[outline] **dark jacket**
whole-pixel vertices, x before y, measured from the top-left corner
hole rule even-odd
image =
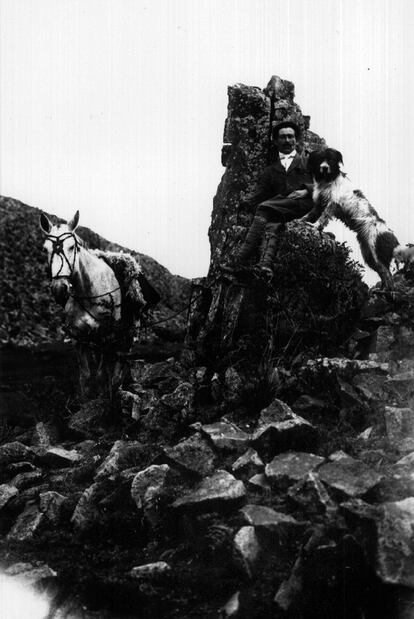
[[[307,170],[307,157],[297,154],[294,158],[288,170],[286,171],[279,159],[274,163],[266,168],[259,179],[256,190],[242,202],[252,209],[261,203],[271,198],[279,197],[283,198],[289,195],[293,191],[301,189],[308,189],[309,195],[307,199],[311,201],[312,182],[312,178],[310,174]]]

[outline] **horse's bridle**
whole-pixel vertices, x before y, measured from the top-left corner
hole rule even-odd
[[[52,241],[52,252],[49,264],[50,275],[52,280],[62,278],[72,277],[77,254],[79,250],[80,244],[78,238],[71,232],[65,232],[60,235],[47,235],[46,239]],[[72,264],[69,261],[63,249],[63,242],[72,236],[75,242],[74,254]],[[61,264],[58,272],[56,275],[52,276],[51,272],[52,262],[55,255],[61,259]],[[61,274],[65,261],[69,268],[70,275],[61,275]]]
[[[70,279],[73,274],[77,255],[81,246],[80,242],[76,235],[68,231],[58,235],[47,235],[46,239],[52,241],[52,253],[50,259],[49,268],[51,279],[54,280],[61,278],[65,278]],[[100,299],[109,295],[110,299],[108,303],[112,317],[116,308],[121,306],[121,304],[115,305],[111,295],[121,289],[119,286],[112,290],[99,295],[89,296],[82,296],[76,295],[70,292],[70,296],[74,299],[83,310],[99,323],[100,321],[89,309],[85,307],[82,301],[87,300],[93,305],[103,305],[104,301],[95,301],[95,299]],[[63,242],[70,237],[74,239],[75,243],[73,260],[71,265],[63,249]],[[60,257],[61,263],[58,273],[52,277],[51,270],[52,260],[55,255]],[[65,262],[68,264],[70,275],[60,275]]]

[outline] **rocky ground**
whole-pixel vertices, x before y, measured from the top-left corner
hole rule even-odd
[[[42,421],[20,436],[9,435],[0,447],[1,479],[0,492],[1,558],[7,572],[48,591],[56,608],[52,617],[335,617],[413,617],[413,572],[414,483],[412,478],[414,446],[414,329],[414,285],[399,275],[396,297],[391,300],[373,290],[349,345],[354,357],[312,359],[294,371],[278,367],[279,379],[265,408],[244,410],[229,406],[240,387],[238,372],[230,366],[224,375],[210,375],[205,367],[188,367],[175,357],[156,363],[132,361],[129,388],[121,392],[122,418],[114,421],[104,416],[105,403],[93,400],[62,418]]]

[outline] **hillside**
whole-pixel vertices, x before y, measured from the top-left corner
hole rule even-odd
[[[51,296],[46,269],[46,260],[42,248],[43,242],[38,223],[40,211],[17,200],[5,197],[0,198],[0,345],[8,344],[31,347],[63,340],[64,336],[62,329],[62,312]],[[178,311],[188,303],[190,288],[189,280],[172,274],[164,267],[148,256],[124,248],[103,238],[88,228],[79,227],[78,231],[81,238],[88,243],[89,247],[113,251],[125,250],[134,255],[142,265],[144,273],[160,294],[162,300],[152,314],[152,321],[157,322],[165,319]],[[159,326],[156,335],[169,340],[179,339],[183,336],[185,319],[180,315]]]

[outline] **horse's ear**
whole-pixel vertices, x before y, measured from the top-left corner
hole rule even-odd
[[[44,232],[47,234],[49,233],[52,227],[52,224],[47,216],[43,213],[41,213],[40,216],[39,223],[42,230]]]
[[[79,210],[76,212],[74,216],[67,224],[70,231],[74,231],[78,225],[79,219]]]

